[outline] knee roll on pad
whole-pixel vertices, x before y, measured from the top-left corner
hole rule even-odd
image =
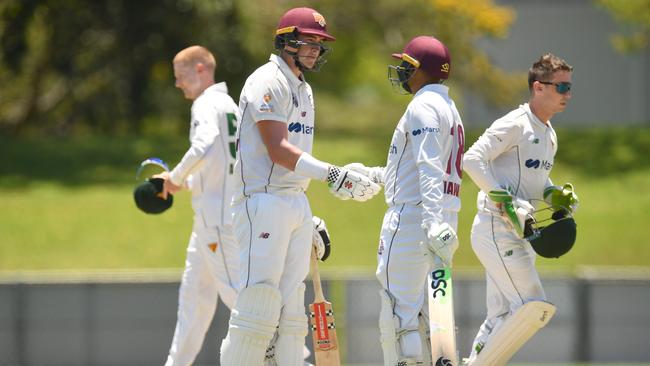
[[[221,364],[226,366],[262,364],[264,360],[264,355],[267,347],[276,330],[281,308],[281,294],[277,288],[264,284],[257,284],[243,289],[240,293],[231,314],[228,334],[221,345]]]
[[[379,319],[380,337],[385,366],[405,365],[412,361],[421,364],[422,348],[420,337],[417,328],[401,328],[399,318],[393,312],[393,301],[390,295],[385,290],[381,289],[379,293],[381,301],[381,307]]]

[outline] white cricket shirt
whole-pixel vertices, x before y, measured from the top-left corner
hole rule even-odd
[[[271,54],[269,62],[260,67],[249,76],[241,93],[239,105],[242,118],[238,138],[238,148],[237,161],[235,165],[236,183],[235,201],[259,192],[276,192],[286,190],[307,190],[310,179],[272,162],[270,158],[257,126],[257,122],[264,120],[278,121],[287,124],[289,142],[306,152],[311,153],[314,133],[314,107],[312,91],[309,84],[295,76],[287,64],[277,55]]]
[[[192,193],[192,206],[195,213],[195,220],[200,220],[205,226],[223,225],[231,222],[230,205],[234,184],[233,170],[236,154],[236,140],[237,122],[239,118],[239,111],[234,101],[227,93],[227,85],[222,82],[208,87],[201,95],[194,100],[191,109],[190,132],[189,137],[191,146],[170,174],[171,179],[174,184],[181,185],[186,182]]]
[[[557,150],[557,139],[556,134],[550,123],[546,124],[541,121],[532,113],[527,102],[494,122],[472,146],[466,153],[464,159],[464,168],[481,190],[477,202],[479,210],[496,211],[494,203],[489,200],[486,193],[496,188],[509,188],[513,194],[522,199],[529,200],[533,199],[532,203],[535,207],[538,202],[534,201],[543,199],[543,191],[545,187],[552,185],[549,175],[554,163],[554,157]]]
[[[399,122],[394,132],[388,154],[387,164],[384,173],[386,203],[390,206],[402,204],[422,205],[423,224],[429,226],[432,222],[438,224],[443,222],[442,210],[458,212],[461,204],[459,196],[462,173],[462,160],[464,145],[464,130],[458,110],[448,94],[448,87],[438,84],[431,84],[423,87],[416,93]]]

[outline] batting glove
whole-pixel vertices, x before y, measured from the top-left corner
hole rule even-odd
[[[312,219],[314,226],[312,243],[315,248],[317,257],[319,260],[324,261],[329,257],[331,250],[330,238],[324,220],[314,215]]]
[[[341,168],[334,166],[330,166],[327,179],[330,192],[337,197],[343,200],[352,199],[358,201],[365,201],[373,197],[380,191],[381,187],[364,175],[345,168]]]
[[[380,185],[384,185],[384,167],[368,167],[361,163],[355,163],[350,163],[344,166],[343,168],[359,173],[367,177],[375,183]]]
[[[434,224],[429,228],[424,227],[427,238],[427,242],[422,244],[421,248],[424,255],[433,263],[436,256],[439,257],[445,267],[451,266],[453,256],[459,245],[456,233],[452,227],[446,223],[439,224]]]

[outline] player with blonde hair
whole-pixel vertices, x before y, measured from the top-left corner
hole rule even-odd
[[[188,366],[193,363],[202,345],[205,335],[214,315],[219,297],[228,308],[233,308],[236,297],[236,282],[238,278],[239,262],[237,246],[232,233],[232,221],[230,209],[230,202],[234,185],[232,172],[235,161],[235,136],[239,114],[237,106],[228,94],[225,82],[215,83],[216,60],[212,53],[202,46],[191,46],[180,51],[173,59],[175,84],[192,103],[189,130],[190,146],[180,161],[169,173],[165,172],[156,176],[164,179],[163,195],[172,194],[186,188],[191,191],[194,214],[193,227],[188,246],[185,267],[180,286],[177,322],[166,366]]]

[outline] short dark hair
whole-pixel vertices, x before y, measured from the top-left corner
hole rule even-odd
[[[553,74],[558,71],[566,71],[570,72],[573,71],[573,67],[564,60],[550,53],[543,54],[539,60],[535,62],[529,70],[528,77],[528,82],[529,90],[532,90],[533,81],[550,81]]]

